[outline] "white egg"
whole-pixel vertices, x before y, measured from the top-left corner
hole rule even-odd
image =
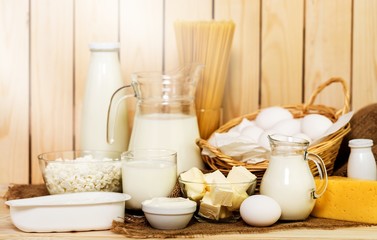
[[[251,141],[251,142],[258,143],[260,135],[265,131],[257,126],[248,126],[244,128],[241,133],[241,137],[242,137]]]
[[[288,136],[292,136],[295,134],[299,133],[301,130],[301,121],[298,119],[287,119],[280,121],[273,126],[272,129],[276,131],[276,133],[283,134]]]
[[[242,219],[248,224],[254,226],[261,227],[270,226],[276,222],[277,222],[281,215],[281,208],[279,204],[272,198],[264,195],[252,195],[243,201],[240,207],[240,214]]]
[[[319,114],[307,114],[302,120],[301,125],[301,129],[302,133],[306,134],[307,136],[313,140],[315,140],[321,136],[331,127],[333,123],[332,124],[331,120],[324,116]]]
[[[268,135],[271,135],[276,133],[276,131],[271,129],[271,130],[264,131],[260,136],[258,141],[258,145],[268,150],[271,150],[270,144],[269,142]]]
[[[274,107],[269,107],[262,110],[261,111],[256,117],[255,121],[256,125],[260,127],[265,130],[272,128],[275,124],[283,120],[288,119],[292,119],[293,115],[286,109],[281,107],[276,106]]]

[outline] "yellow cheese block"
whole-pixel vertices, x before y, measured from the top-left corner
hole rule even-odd
[[[315,217],[327,218],[341,220],[369,223],[377,223],[377,181],[361,180],[354,179],[343,177],[337,177],[333,176],[329,178],[327,190],[325,192],[320,198],[316,200],[316,203],[311,215]]]

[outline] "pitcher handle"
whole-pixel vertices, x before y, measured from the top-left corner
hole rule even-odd
[[[108,109],[107,118],[107,130],[106,135],[107,141],[110,145],[111,144],[115,142],[114,137],[115,128],[115,124],[118,113],[119,104],[124,100],[130,97],[134,97],[135,93],[131,94],[123,93],[122,95],[122,91],[126,91],[127,89],[132,87],[132,85],[127,85],[119,88],[112,94],[109,105]]]
[[[307,159],[313,161],[315,164],[318,170],[320,179],[323,180],[324,180],[324,182],[317,191],[313,191],[313,198],[316,199],[322,196],[326,189],[328,184],[328,178],[327,174],[326,167],[322,159],[317,155],[313,153],[307,153]]]

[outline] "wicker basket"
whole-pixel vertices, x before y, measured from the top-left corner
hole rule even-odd
[[[349,91],[344,80],[342,78],[334,77],[321,84],[313,93],[307,104],[281,106],[293,113],[294,118],[301,118],[308,114],[315,113],[326,116],[334,122],[342,115],[349,111]],[[249,164],[235,160],[221,152],[220,150],[210,145],[208,141],[203,139],[198,139],[197,144],[201,149],[206,148],[212,152],[217,157],[210,157],[207,155],[202,155],[202,159],[209,168],[214,170],[219,169],[221,172],[226,173],[234,166],[244,166],[257,176],[259,184],[268,165],[268,160],[255,164]],[[350,125],[349,123],[336,132],[326,137],[324,140],[317,144],[309,147],[308,151],[319,155],[324,161],[328,174],[332,175],[334,163],[343,138],[350,130]],[[313,104],[317,96],[321,91],[332,83],[341,83],[344,96],[344,105],[342,109],[338,110],[334,108],[321,105],[315,105]],[[231,128],[239,124],[244,117],[253,121],[260,111],[259,110],[250,114],[247,114],[231,120],[216,130],[215,132],[220,133],[226,132]],[[310,167],[314,176],[319,175],[316,166],[310,162]]]

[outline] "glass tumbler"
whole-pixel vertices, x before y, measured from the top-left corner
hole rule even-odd
[[[122,163],[122,181],[123,193],[129,194],[132,198],[126,202],[126,209],[128,213],[135,215],[142,215],[141,207],[141,203],[145,200],[151,199],[155,197],[168,197],[172,192],[177,181],[177,154],[175,151],[166,149],[135,149],[122,153],[121,157]]]

